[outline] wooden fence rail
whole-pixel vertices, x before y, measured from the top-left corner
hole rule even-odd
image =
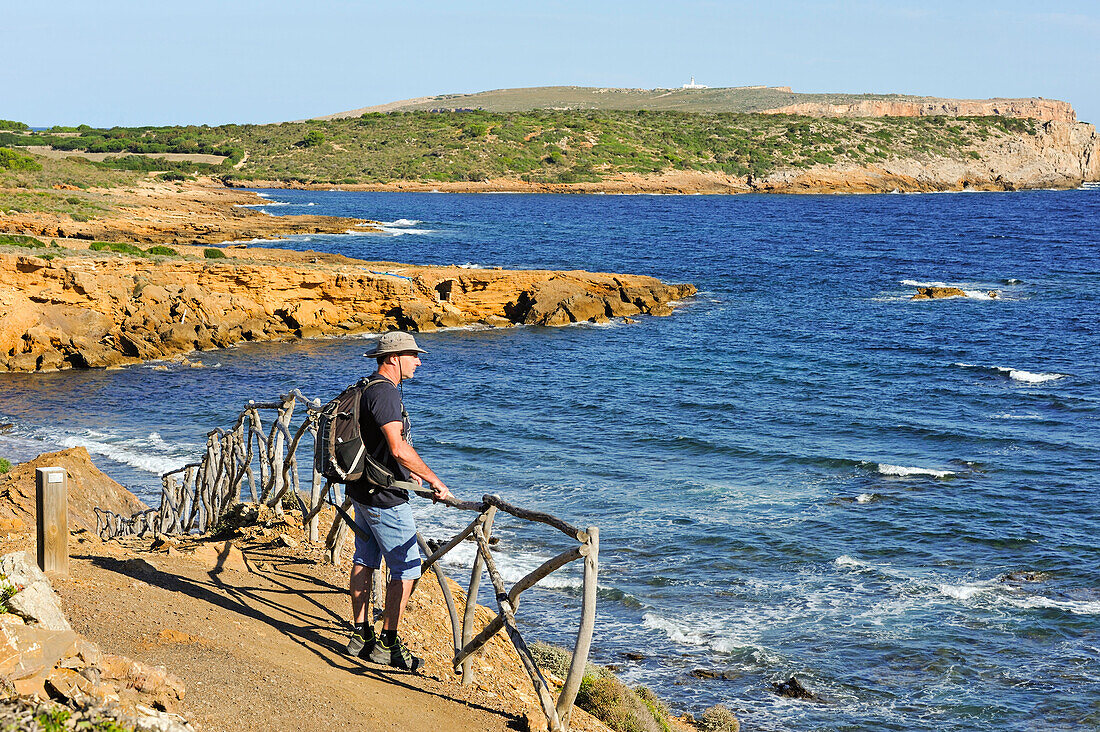
[[[469,525],[433,550],[421,536],[416,537],[425,557],[421,572],[434,572],[448,608],[453,636],[453,667],[467,685],[474,681],[473,659],[497,633],[504,631],[515,648],[535,690],[551,732],[566,732],[590,650],[595,618],[599,544],[597,527],[580,529],[552,515],[514,506],[495,495],[484,495],[479,503],[447,499],[445,506],[478,514]],[[233,506],[240,502],[246,484],[251,502],[265,504],[282,516],[284,496],[294,497],[300,509],[308,542],[319,543],[321,510],[330,503],[348,512],[353,503],[320,475],[313,464],[312,456],[321,402],[309,399],[296,388],[276,401],[264,403],[248,402],[230,429],[217,428],[209,432],[203,458],[162,475],[161,505],[126,517],[96,507],[97,533],[104,541],[127,536],[204,534],[213,530]],[[556,700],[517,627],[516,616],[521,594],[555,571],[583,558],[583,578],[580,617],[570,667]],[[501,512],[531,524],[540,524],[556,529],[578,543],[543,563],[508,588],[491,552],[493,524]],[[461,617],[439,561],[463,541],[473,541],[477,547]],[[337,564],[349,531],[362,531],[344,520],[338,510],[324,540],[328,561]],[[476,628],[475,612],[482,575],[487,572],[494,590],[498,613],[481,629]],[[301,489],[297,456],[303,448],[309,457],[310,489],[306,497]],[[297,405],[305,407],[300,425],[292,432],[291,425]],[[265,430],[260,412],[275,411],[269,428]],[[380,573],[376,575],[375,599],[382,597]],[[311,438],[307,449],[302,447],[305,436]]]

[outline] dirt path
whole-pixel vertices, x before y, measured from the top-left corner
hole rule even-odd
[[[330,567],[263,544],[241,544],[251,571],[228,569],[213,573],[193,559],[89,540],[72,548],[71,576],[53,580],[74,628],[107,651],[166,667],[187,685],[183,711],[199,730],[286,730],[328,732],[341,729],[450,731],[525,729],[525,720],[490,695],[454,684],[396,671],[347,657],[342,648],[346,635],[347,600],[343,576]]]

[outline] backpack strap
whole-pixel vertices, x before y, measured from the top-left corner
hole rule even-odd
[[[394,479],[389,487],[413,492],[419,495],[429,497],[434,495],[433,491],[414,482]],[[375,384],[384,382],[396,388],[392,381],[382,375],[375,378],[364,377],[360,383],[365,382],[362,387],[363,393],[371,386]],[[402,402],[402,416],[407,418],[407,413]]]

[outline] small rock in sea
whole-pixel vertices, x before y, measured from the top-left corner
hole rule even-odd
[[[998,579],[1002,582],[1012,582],[1016,583],[1033,582],[1041,582],[1049,579],[1049,574],[1041,571],[1013,571],[1003,575]]]
[[[771,686],[772,691],[778,695],[796,699],[815,700],[819,700],[819,697],[805,687],[798,681],[796,677],[792,676],[785,682],[773,682]]]
[[[954,287],[926,286],[928,287],[917,287],[917,293],[909,299],[913,300],[936,299],[958,297],[967,297],[966,293],[960,288]]]
[[[696,668],[690,673],[697,678],[706,679],[716,679],[720,677],[719,673],[708,669]]]
[[[645,655],[638,652],[630,651],[623,654],[626,659],[633,661],[640,661],[645,659]]]
[[[991,290],[987,292],[987,294],[990,299],[996,299],[1000,297],[1000,293],[995,290]]]
[[[0,433],[4,433],[9,431],[13,429],[15,426],[11,423],[4,423],[0,425]]]

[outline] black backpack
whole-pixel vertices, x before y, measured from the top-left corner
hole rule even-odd
[[[339,395],[324,406],[317,418],[317,431],[314,460],[315,468],[325,480],[335,483],[346,483],[365,480],[374,487],[388,488],[395,483],[395,477],[391,471],[372,457],[364,442],[360,428],[360,406],[363,395],[367,388],[373,384],[388,381],[384,376],[371,380],[365,377],[347,388]]]

